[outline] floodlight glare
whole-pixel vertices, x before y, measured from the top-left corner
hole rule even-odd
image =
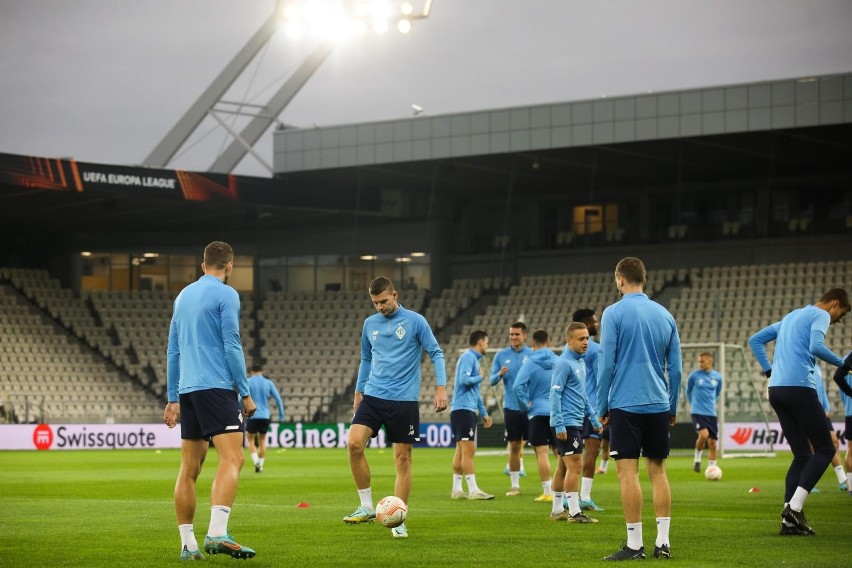
[[[411,31],[412,25],[410,21],[406,19],[401,19],[397,24],[398,31],[403,34],[407,34]]]
[[[381,35],[385,34],[388,30],[388,25],[387,21],[381,20],[373,20],[373,29],[377,34]]]
[[[407,2],[403,2],[400,8],[402,14],[408,16],[412,14],[414,9],[413,5],[411,3]]]

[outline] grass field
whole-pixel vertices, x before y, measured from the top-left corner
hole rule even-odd
[[[614,469],[596,478],[592,497],[607,511],[594,514],[601,522],[593,526],[549,522],[549,505],[531,501],[541,492],[531,455],[525,459],[530,476],[522,479],[522,497],[503,497],[510,482],[502,473],[506,455],[477,455],[476,462],[479,487],[499,496],[492,502],[449,500],[451,449],[415,449],[414,458],[415,482],[407,525],[412,536],[406,540],[391,539],[390,531],[377,524],[348,526],[340,520],[358,505],[345,450],[304,449],[270,451],[264,473],[255,474],[248,458],[229,528],[239,541],[259,551],[249,563],[256,566],[486,566],[601,565],[600,558],[616,550],[626,535]],[[178,564],[179,538],[172,503],[172,492],[179,461],[179,451],[107,451],[0,452],[0,530],[0,567],[127,566],[138,568]],[[691,458],[671,458],[667,464],[673,492],[672,561],[683,566],[849,566],[852,499],[839,491],[832,471],[826,473],[805,507],[816,537],[782,537],[778,535],[784,473],[789,462],[789,453],[775,458],[723,459],[724,480],[711,483],[691,470]],[[367,450],[373,471],[374,500],[393,492],[393,471],[391,450]],[[203,539],[209,519],[209,489],[217,458],[212,450],[200,480],[196,536]],[[643,472],[645,545],[652,552],[656,535],[647,478]],[[207,565],[232,564],[230,557],[208,557]],[[296,508],[301,501],[310,507]]]

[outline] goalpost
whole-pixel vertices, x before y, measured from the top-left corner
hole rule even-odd
[[[754,366],[742,345],[719,342],[682,344],[683,379],[678,417],[678,423],[691,423],[690,409],[686,399],[687,377],[696,368],[698,355],[703,352],[709,352],[714,358],[714,367],[723,377],[722,390],[718,404],[718,422],[719,428],[718,451],[719,457],[774,457],[774,444],[780,440],[781,432],[771,427],[769,418],[772,414],[767,399],[765,382],[758,378],[754,370]],[[502,407],[504,393],[502,381],[492,388],[486,376],[490,374],[493,357],[501,348],[489,348],[479,364],[486,375],[481,392],[486,406],[493,413]],[[560,354],[561,346],[553,349]]]
[[[722,375],[722,389],[718,403],[718,447],[719,457],[771,457],[775,455],[774,446],[781,434],[771,429],[768,417],[771,413],[766,394],[766,384],[759,380],[755,380],[754,366],[747,357],[743,346],[729,343],[709,342],[682,344],[683,380],[678,420],[691,422],[689,405],[686,400],[686,387],[689,374],[697,368],[697,358],[700,353],[709,352],[714,358],[714,368]]]

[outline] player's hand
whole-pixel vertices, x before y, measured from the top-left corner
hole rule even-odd
[[[563,441],[567,440],[567,432],[557,432],[556,434],[556,438],[561,441]]]
[[[354,393],[353,410],[353,415],[355,411],[356,412],[362,401],[363,397],[363,393],[357,391]]]
[[[242,398],[243,410],[243,415],[247,418],[251,418],[255,413],[257,408],[255,403],[250,395]]]
[[[491,428],[493,424],[493,420],[492,419],[489,415],[485,415],[483,418],[483,424],[485,428]]]
[[[771,374],[772,370],[770,369],[768,370],[763,372],[763,374],[767,379],[771,377]]]
[[[600,422],[604,427],[607,426],[607,425],[609,421],[609,415],[607,414],[608,415],[598,417]]]
[[[180,407],[179,403],[175,402],[176,403],[167,403],[167,404],[164,410],[163,422],[167,425],[168,428],[174,428],[179,421],[180,415]]]
[[[603,427],[599,427],[597,428],[593,428],[593,430],[594,432],[599,434],[602,433],[603,429]]]
[[[504,366],[505,367],[501,367],[498,373],[502,378],[506,373],[508,373],[509,372],[509,368]]]
[[[448,399],[445,386],[438,386],[435,393],[434,398],[434,407],[436,412],[442,412],[447,409],[448,403]]]
[[[676,423],[676,415],[671,415],[670,418],[669,423],[670,427],[674,427]]]

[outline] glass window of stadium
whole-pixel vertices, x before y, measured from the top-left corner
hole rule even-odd
[[[103,253],[85,252],[80,255],[81,269],[81,291],[106,290],[144,290],[175,293],[201,276],[201,256],[178,254],[161,254],[154,252],[132,253]],[[254,257],[236,255],[234,262],[234,270],[228,283],[240,292],[252,293],[254,286]]]
[[[428,254],[417,252],[354,256],[320,255],[281,257],[259,259],[258,264],[260,289],[263,294],[272,291],[365,291],[373,278],[382,275],[390,277],[399,289],[409,289],[428,288],[430,280],[430,259]]]

